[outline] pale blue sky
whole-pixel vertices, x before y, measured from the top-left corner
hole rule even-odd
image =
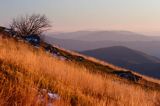
[[[0,5],[0,24],[7,26],[13,17],[15,17],[19,15],[37,13],[45,14],[51,21],[53,25],[53,27],[52,31],[65,31],[86,30],[127,30],[146,33],[151,34],[149,33],[156,34],[156,33],[160,34],[160,0],[1,0]]]

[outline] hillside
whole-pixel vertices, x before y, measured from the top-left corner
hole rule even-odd
[[[159,95],[160,97],[160,91],[159,80],[157,81],[134,73],[130,74],[135,77],[139,76],[140,79],[136,81],[129,79],[126,77],[119,77],[112,73],[121,72],[126,72],[126,70],[107,63],[102,62],[89,57],[88,57],[56,47],[51,47],[54,52],[58,53],[58,55],[53,54],[46,52],[45,48],[47,44],[42,41],[39,47],[36,47],[20,39],[20,40],[13,38],[8,36],[8,33],[3,32],[0,36],[0,76],[1,74],[0,83],[0,105],[11,106],[17,105],[20,106],[25,106],[35,105],[33,106],[45,105],[49,103],[54,103],[52,104],[61,106],[65,105],[69,105],[76,106],[74,105],[87,106],[115,106],[119,105],[136,106],[144,106],[148,105],[151,106],[155,106],[160,104]],[[50,97],[51,93],[57,94],[59,96],[58,99],[54,96],[53,98]]]
[[[133,70],[142,74],[154,77],[160,78],[160,75],[158,74],[160,69],[160,59],[157,58],[146,54],[135,50],[130,49],[126,47],[120,46],[112,46],[114,47],[102,48],[93,50],[85,51],[83,53],[96,58],[101,59],[103,60],[111,63],[128,69]]]

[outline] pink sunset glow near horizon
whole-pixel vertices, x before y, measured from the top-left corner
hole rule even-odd
[[[148,35],[156,36],[160,35],[160,13],[159,15],[160,7],[160,1],[158,0],[123,0],[11,0],[3,0],[5,1],[1,1],[0,8],[1,15],[0,22],[1,25],[8,26],[8,25],[12,19],[12,18],[20,15],[36,13],[44,14],[51,20],[53,28],[48,32],[68,32],[84,30],[120,30],[131,31],[141,33]]]

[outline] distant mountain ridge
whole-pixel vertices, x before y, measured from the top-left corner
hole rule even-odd
[[[76,40],[89,41],[107,41],[105,40],[112,41],[160,41],[160,37],[156,37],[146,36],[142,34],[132,32],[128,31],[79,31],[75,32],[68,32],[64,33],[52,34],[51,35],[56,38],[65,39],[72,39]]]
[[[115,65],[116,65],[133,70],[142,74],[143,74],[155,77],[160,78],[159,71],[160,73],[160,59],[146,54],[135,50],[130,49],[126,47],[120,46],[115,46],[113,47],[103,48],[92,50],[82,52],[83,54],[95,57],[96,58],[106,61],[107,61]]]
[[[160,41],[107,41],[109,40],[103,41],[87,41],[77,40],[66,38],[68,39],[62,38],[56,38],[53,36],[47,36],[46,35],[45,40],[48,42],[52,44],[57,44],[62,47],[72,50],[80,51],[84,51],[94,49],[109,47],[114,46],[123,46],[136,50],[146,53],[150,55],[152,55],[160,58],[160,48],[159,50],[160,45]]]

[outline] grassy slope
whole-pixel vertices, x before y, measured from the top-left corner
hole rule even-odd
[[[61,61],[53,57],[49,54],[40,49],[36,49],[26,44],[20,42],[16,42],[12,39],[0,39],[0,98],[0,105],[6,105],[10,106],[15,105],[23,106],[28,105],[35,105],[35,104],[39,105],[35,100],[36,95],[38,94],[39,90],[44,88],[54,92],[58,93],[61,97],[60,101],[57,101],[59,105],[76,105],[74,104],[85,106],[90,106],[88,105],[95,106],[107,106],[105,105],[114,106],[120,105],[133,106],[149,106],[160,105],[160,98],[159,100],[160,93],[159,91],[147,90],[135,84],[131,84],[125,83],[117,78],[111,75],[103,75],[96,73],[92,73],[90,70],[91,68],[88,69],[80,66],[73,62],[67,62]],[[92,70],[97,71],[93,66]]]
[[[115,76],[114,72],[121,71],[129,71],[131,70],[127,70],[123,68],[119,67],[109,63],[96,59],[92,57],[87,56],[71,51],[55,46],[52,47],[56,50],[54,51],[58,51],[58,52],[61,56],[66,57],[71,61],[75,63],[79,66],[87,68],[89,71],[98,73],[102,73],[103,75],[105,74]],[[132,71],[131,71],[134,75],[142,77],[138,82],[135,82],[126,80],[122,79],[124,80],[119,79],[117,80],[121,80],[121,82],[133,83],[141,86],[148,89],[148,88],[151,89],[155,89],[160,90],[160,80],[158,80],[145,76],[139,74]],[[45,48],[45,45],[48,45],[44,42],[42,42],[41,45],[42,48]],[[79,58],[84,58],[81,60],[79,60]]]

